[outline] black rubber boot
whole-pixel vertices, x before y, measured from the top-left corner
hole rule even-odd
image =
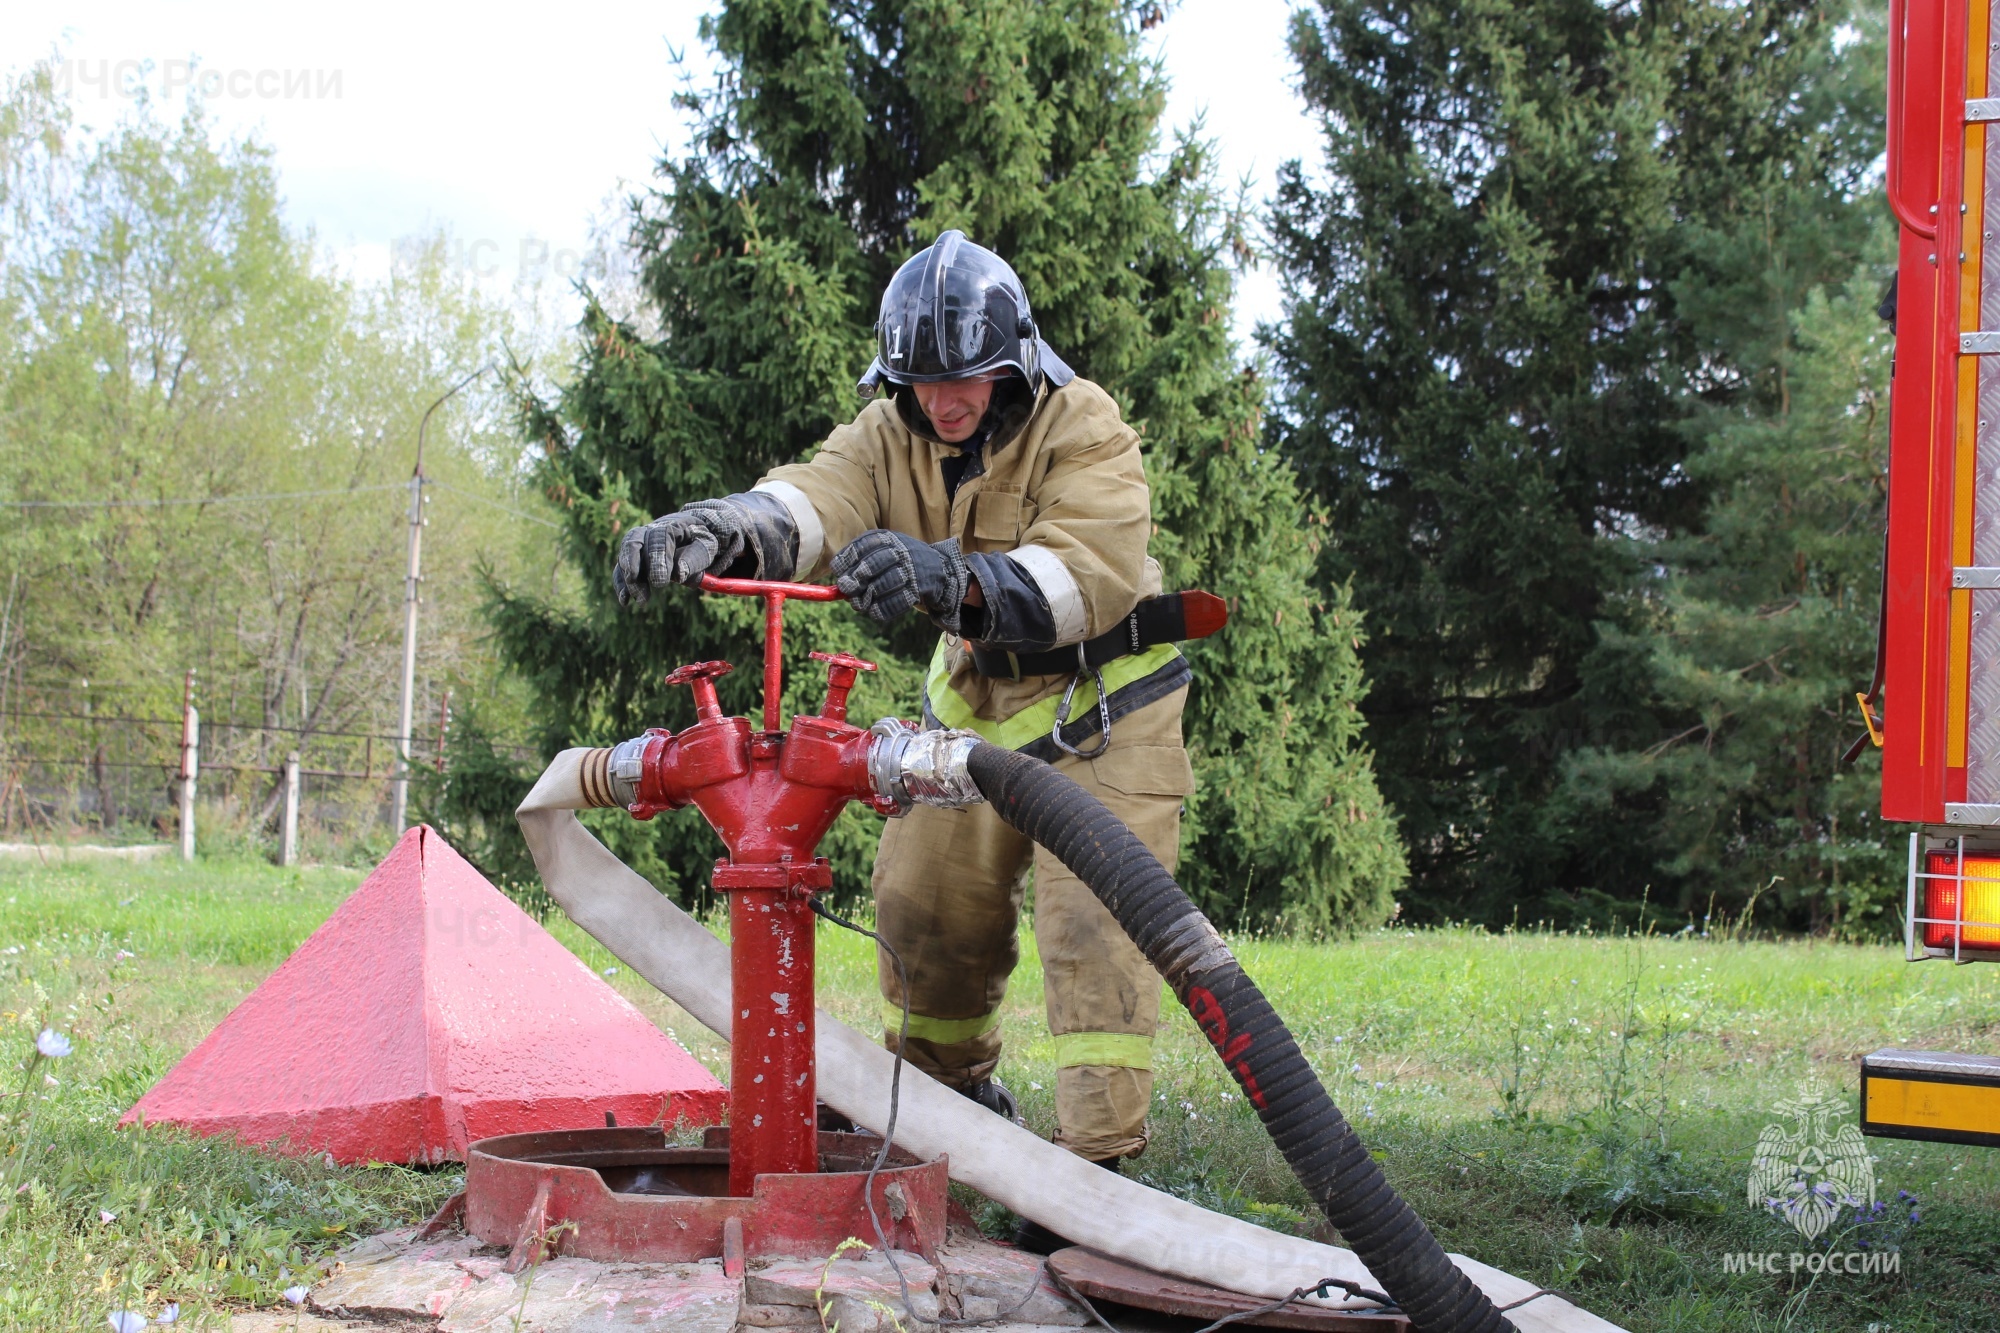
[[[1027,1252],[1045,1256],[1073,1246],[1074,1242],[1028,1218],[1023,1217],[1018,1220],[1012,1242],[1019,1248]],[[1121,1158],[1099,1159],[1095,1164],[1116,1174],[1122,1174]]]
[[[962,1094],[985,1108],[1018,1125],[1023,1123],[1016,1098],[998,1079],[988,1078],[968,1089],[962,1090]]]

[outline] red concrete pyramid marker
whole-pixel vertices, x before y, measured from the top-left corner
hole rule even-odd
[[[410,830],[356,892],[277,970],[119,1121],[175,1124],[204,1135],[226,1132],[288,1152],[325,1153],[344,1163],[462,1160],[468,1142],[499,1134],[604,1125],[607,1111],[622,1125],[719,1122],[726,1090],[702,1066],[494,887],[426,825]]]

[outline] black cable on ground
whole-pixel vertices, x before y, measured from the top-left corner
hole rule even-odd
[[[907,972],[898,953],[881,934],[835,914],[814,896],[808,899],[812,912],[831,923],[869,938],[888,954],[895,968],[902,997],[901,1024],[892,1069],[889,1109],[880,1147],[865,1176],[863,1187],[864,1200],[879,1249],[896,1275],[905,1312],[921,1323],[942,1327],[969,1326],[993,1322],[1018,1312],[1034,1297],[1049,1269],[1044,1258],[1026,1292],[1012,1304],[990,1316],[976,1319],[948,1316],[928,1317],[915,1310],[906,1277],[883,1228],[874,1200],[873,1186],[890,1153],[899,1112],[900,1081],[911,1013]]]
[[[1055,768],[1030,757],[983,742],[973,747],[968,765],[973,782],[1003,820],[1055,856],[1096,894],[1193,1015],[1310,1196],[1421,1333],[1498,1333],[1512,1324],[1451,1260],[1415,1212],[1398,1196],[1315,1075],[1288,1029],[1209,923],[1152,853],[1100,801]]]
[[[1315,1296],[1324,1300],[1336,1287],[1348,1295],[1377,1302],[1382,1309],[1365,1311],[1370,1314],[1391,1312],[1397,1309],[1393,1301],[1383,1293],[1376,1292],[1349,1281],[1338,1279],[1325,1279],[1312,1286],[1298,1288],[1286,1296],[1259,1307],[1227,1315],[1195,1331],[1195,1333],[1217,1333],[1226,1326],[1272,1314],[1308,1296]]]

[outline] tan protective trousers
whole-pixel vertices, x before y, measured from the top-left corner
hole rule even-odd
[[[994,1073],[1003,1047],[998,1014],[1019,955],[1016,931],[1029,868],[1034,867],[1034,931],[1044,975],[1047,1019],[1057,1047],[1058,1143],[1091,1160],[1138,1155],[1146,1145],[1146,1116],[1152,1092],[1151,1050],[1159,1009],[1162,980],[1088,887],[983,804],[958,811],[919,807],[887,825],[873,870],[878,926],[909,970],[911,1011],[907,1059],[930,1075],[962,1091]],[[1107,805],[1171,871],[1176,867],[1181,802],[1192,789],[1192,773],[1181,735],[1185,688],[1114,722],[1111,746],[1101,758],[1063,757],[1056,766]],[[887,1046],[896,1048],[903,996],[890,957],[877,950]]]

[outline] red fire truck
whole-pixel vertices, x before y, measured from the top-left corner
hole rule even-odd
[[[1868,723],[1883,751],[1883,818],[1915,826],[1910,838],[1905,945],[1910,960],[2000,961],[2000,248],[1992,244],[2000,209],[2000,0],[1890,0],[1887,190],[1899,230],[1882,654],[1868,706],[1879,696],[1882,724]],[[1884,1049],[1863,1059],[1862,1131],[1887,1136],[2000,1145],[2000,1057]]]

